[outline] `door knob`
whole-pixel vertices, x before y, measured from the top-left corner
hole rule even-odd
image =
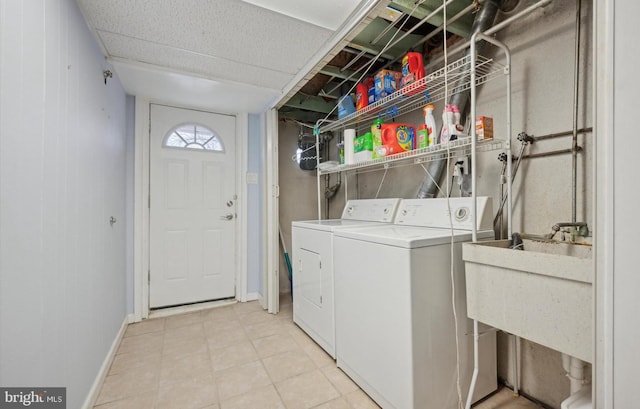
[[[228,214],[224,216],[220,216],[221,221],[222,220],[226,220],[228,221],[233,219],[234,217],[234,215],[232,214]]]

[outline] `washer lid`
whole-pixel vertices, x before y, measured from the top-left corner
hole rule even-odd
[[[432,246],[450,243],[453,235],[453,242],[459,242],[470,241],[472,235],[470,231],[464,230],[456,230],[437,228],[429,228],[413,226],[387,225],[376,227],[371,227],[364,229],[360,229],[356,228],[335,232],[335,237],[341,237],[356,240],[410,249],[424,247]],[[491,230],[477,231],[477,237],[480,239],[490,239],[494,238],[494,232]]]
[[[331,232],[343,229],[368,226],[377,226],[383,223],[372,221],[349,220],[337,219],[327,219],[325,220],[318,220],[296,221],[291,222],[293,227],[311,229]]]

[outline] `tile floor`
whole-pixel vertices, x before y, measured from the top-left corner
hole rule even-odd
[[[322,409],[366,409],[379,407],[336,367],[334,361],[292,322],[292,306],[289,297],[282,297],[280,313],[274,316],[263,311],[257,302],[243,303],[164,318],[157,318],[129,325],[96,401],[95,409],[277,409],[317,408]],[[537,408],[526,401],[514,399],[507,389],[479,405],[477,409]]]

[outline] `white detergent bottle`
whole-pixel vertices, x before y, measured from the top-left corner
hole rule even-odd
[[[450,138],[450,134],[449,129],[453,129],[454,125],[453,121],[454,115],[451,105],[446,105],[446,107],[443,111],[442,117],[443,119],[443,125],[441,133],[440,142],[441,144],[445,144],[449,142]]]
[[[464,129],[460,123],[460,119],[461,113],[460,115],[459,107],[456,105],[451,105],[454,116],[454,126],[455,132],[452,132],[452,135],[456,134],[456,138],[450,138],[451,140],[456,139],[461,135],[463,134],[464,130]]]
[[[438,143],[438,139],[436,133],[437,128],[435,118],[433,115],[433,111],[435,108],[433,104],[428,104],[423,108],[424,114],[425,125],[427,126],[429,142],[428,143],[428,147]]]

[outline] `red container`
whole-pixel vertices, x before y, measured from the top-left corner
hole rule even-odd
[[[367,106],[368,104],[368,91],[369,89],[366,84],[362,83],[359,83],[356,87],[356,110],[360,110]]]
[[[426,89],[424,85],[420,86],[410,85],[424,78],[425,73],[422,54],[417,52],[409,52],[403,57],[402,64],[402,74],[401,85],[403,94],[408,95],[413,95]]]
[[[413,150],[416,137],[416,130],[414,126],[409,124],[395,123],[390,124],[381,124],[381,134],[382,144],[387,146],[391,152],[396,153]]]

